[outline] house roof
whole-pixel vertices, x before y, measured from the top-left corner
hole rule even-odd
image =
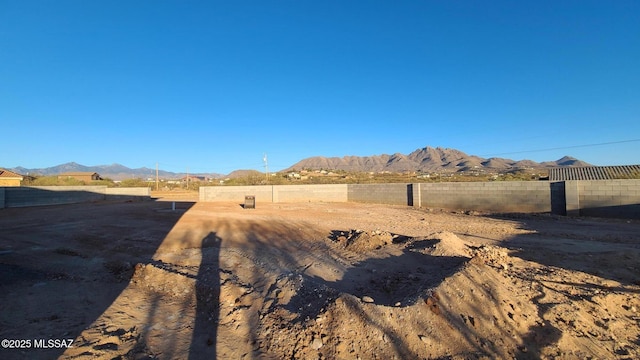
[[[18,178],[22,180],[23,178],[23,176],[19,174],[13,172],[2,168],[0,168],[0,177],[3,178]]]
[[[94,172],[67,172],[59,174],[59,176],[87,176],[98,175],[98,173]]]
[[[624,165],[620,166],[599,166],[577,167],[561,167],[551,168],[549,171],[549,181],[555,181],[582,180],[600,180],[621,179],[636,178],[640,176],[640,165]]]

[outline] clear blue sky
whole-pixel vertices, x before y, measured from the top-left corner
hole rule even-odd
[[[0,0],[0,120],[2,139],[0,166],[38,168],[74,161],[88,166],[120,163],[129,167],[154,167],[157,161],[163,170],[226,173],[236,169],[263,169],[262,155],[267,152],[270,170],[283,169],[306,157],[405,153],[427,146],[454,148],[473,155],[544,161],[570,155],[597,165],[640,164],[640,1],[297,1],[64,1]],[[635,140],[596,146],[581,146]]]

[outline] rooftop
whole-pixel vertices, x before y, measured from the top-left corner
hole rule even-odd
[[[622,165],[620,166],[598,166],[576,167],[557,167],[549,170],[549,181],[589,180],[604,180],[619,179],[640,178],[640,165]]]
[[[94,172],[65,172],[58,175],[71,176],[90,176],[98,173]]]
[[[5,178],[16,178],[23,179],[23,176],[14,172],[1,168],[0,169],[0,177]]]

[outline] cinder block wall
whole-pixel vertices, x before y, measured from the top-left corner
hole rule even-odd
[[[151,195],[149,187],[141,187],[119,188],[110,188],[106,187],[105,190],[106,200],[136,200],[141,201],[150,200],[150,195]]]
[[[426,183],[414,184],[414,192],[419,192],[419,196],[414,196],[414,200],[419,197],[419,204],[414,202],[414,206],[454,209],[508,212],[549,212],[551,208],[551,196],[549,183],[538,181],[514,181],[512,182],[477,182],[461,183],[457,182],[441,183]]]
[[[601,180],[597,181],[572,181],[552,183],[544,181],[535,181],[448,183],[317,185],[247,186],[200,187],[200,201],[236,201],[242,204],[245,195],[256,195],[256,202],[336,201],[345,201],[464,210],[529,213],[534,212],[553,212],[557,214],[631,218],[640,218],[640,180]]]
[[[329,202],[347,202],[348,200],[347,192],[348,192],[347,184],[331,184],[319,185],[279,185],[273,186],[273,202]]]
[[[105,200],[105,190],[106,186],[40,186],[38,187],[9,187],[5,188],[5,207],[20,207],[75,203]]]
[[[233,201],[239,204],[245,203],[244,202],[246,194],[255,196],[256,203],[265,202],[271,203],[273,200],[273,187],[270,185],[264,185],[262,186],[220,186],[200,187],[199,192],[199,201],[208,202],[226,202]]]
[[[246,195],[251,195],[255,196],[256,203],[299,202],[315,201],[332,202],[347,202],[347,184],[329,184],[327,185],[286,185],[240,186],[222,186],[200,187],[199,196],[199,201],[210,202],[219,202],[234,201],[239,203],[243,203]]]
[[[624,218],[631,218],[640,219],[640,180],[634,179],[627,180],[610,180],[588,181],[577,181],[578,197],[579,201],[580,215],[587,216]]]
[[[0,187],[0,208],[39,206],[88,202],[109,199],[145,200],[150,199],[150,188],[108,188],[105,186],[39,186],[37,187]]]
[[[390,184],[348,184],[348,201],[356,202],[385,204],[398,205],[411,205],[412,193],[412,188],[411,184],[399,183],[394,183]]]

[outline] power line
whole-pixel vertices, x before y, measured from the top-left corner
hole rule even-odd
[[[636,142],[640,141],[640,139],[633,139],[631,140],[626,140],[609,142],[590,144],[586,144],[569,146],[550,148],[541,149],[533,150],[525,150],[521,151],[501,153],[478,155],[484,157],[491,156],[508,155],[526,153],[549,151],[568,149],[590,147],[617,144],[625,143]]]

